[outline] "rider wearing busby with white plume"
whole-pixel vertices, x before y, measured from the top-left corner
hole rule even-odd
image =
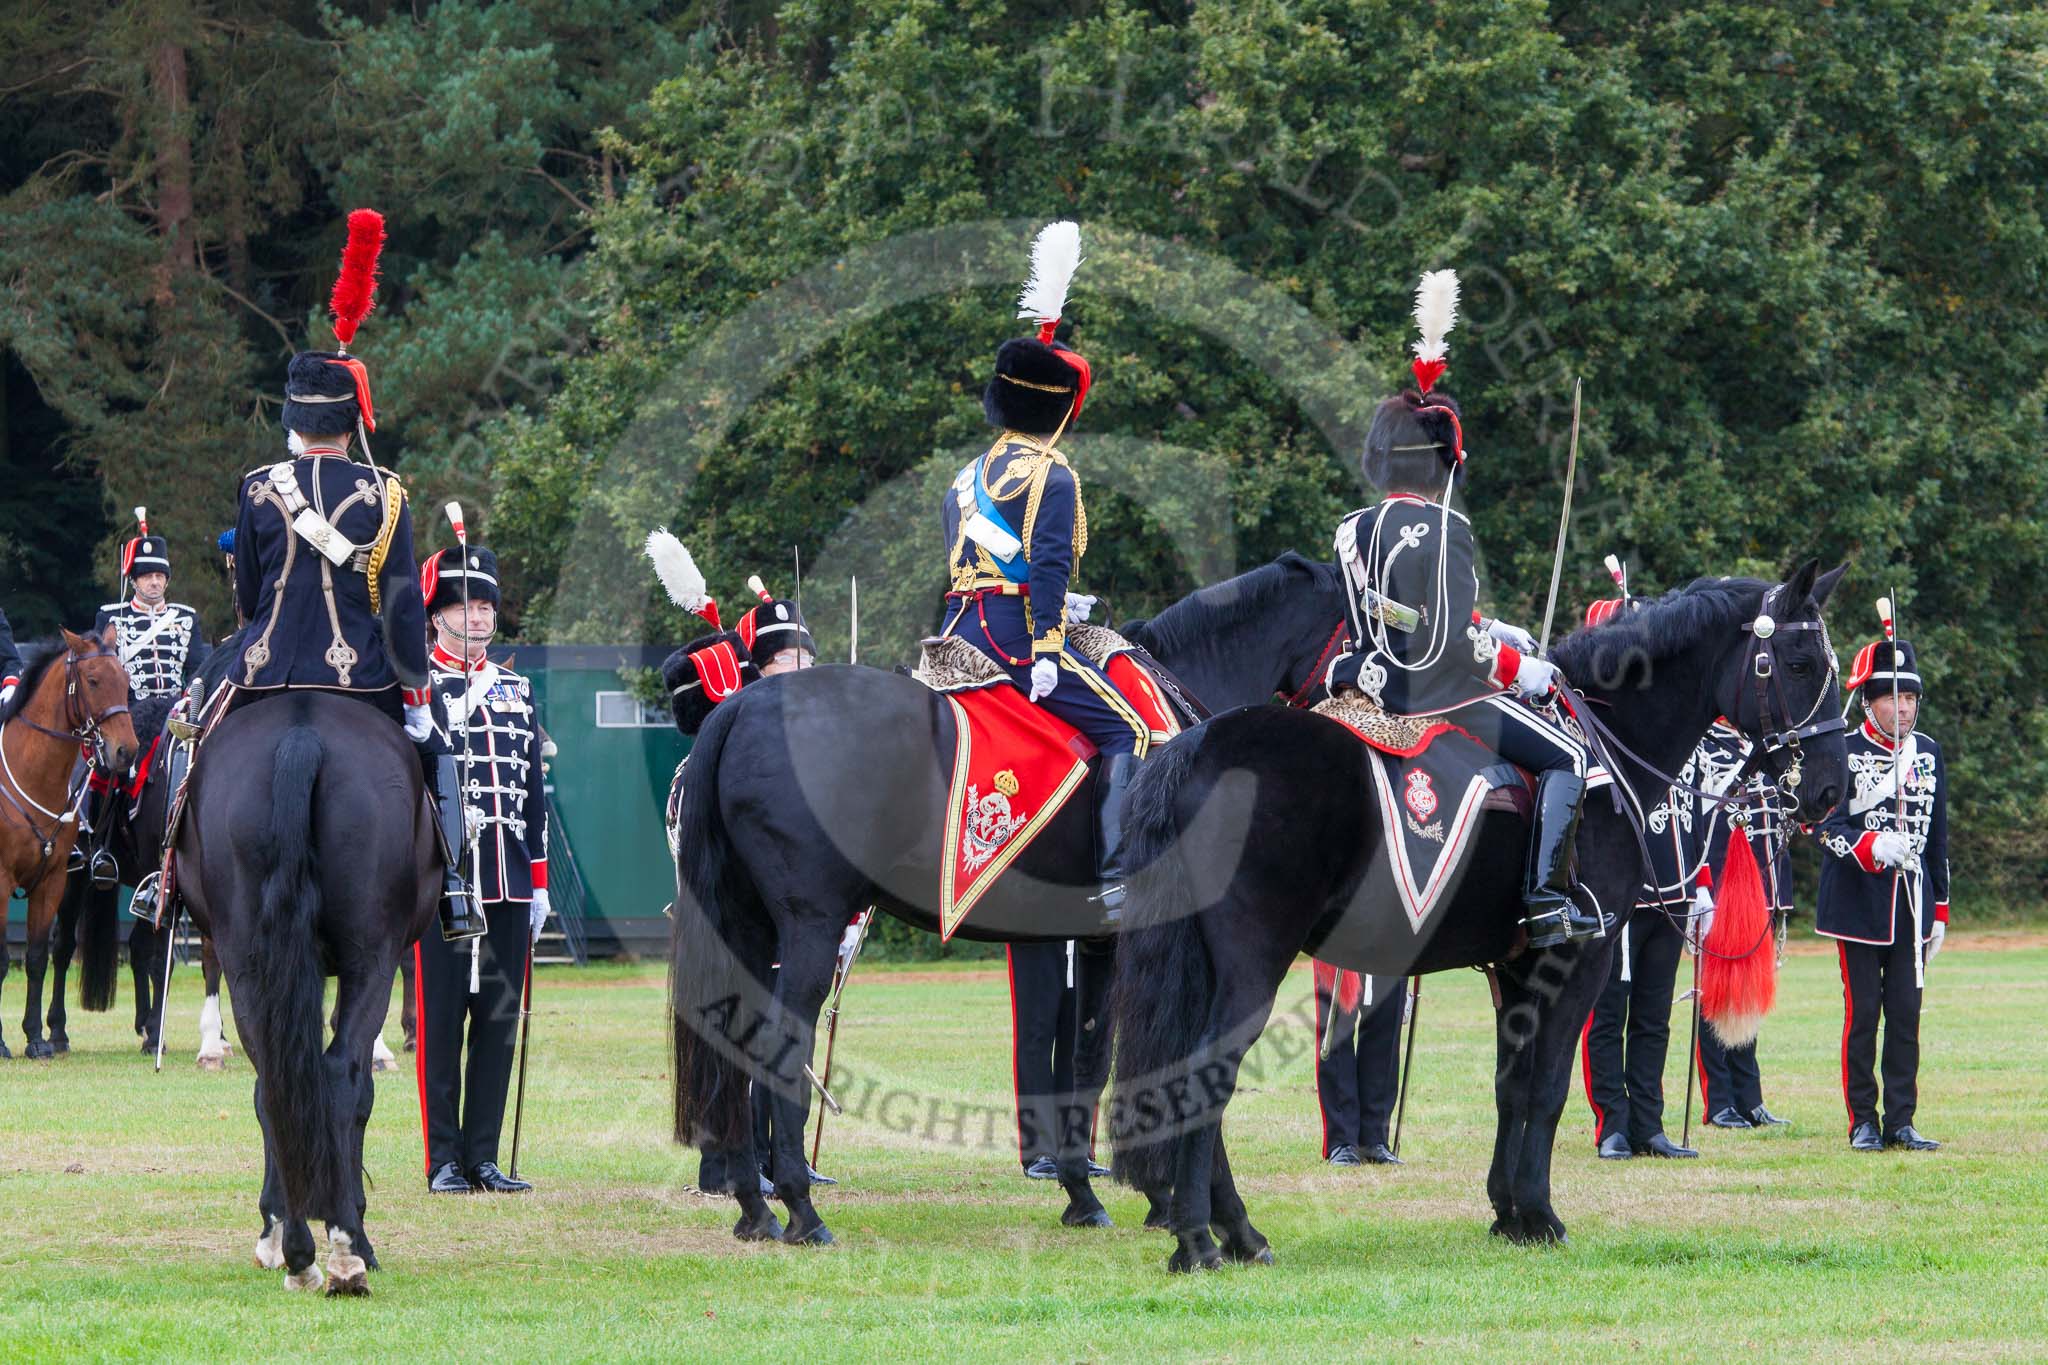
[[[1554,690],[1556,673],[1526,631],[1479,615],[1475,544],[1469,520],[1451,505],[1467,469],[1459,403],[1436,385],[1448,366],[1446,336],[1455,326],[1459,284],[1453,270],[1424,273],[1413,308],[1419,334],[1410,368],[1416,384],[1377,406],[1360,461],[1364,478],[1385,494],[1381,502],[1348,515],[1338,527],[1335,550],[1348,587],[1349,639],[1325,676],[1329,691],[1356,690],[1395,715],[1441,717],[1463,728],[1510,761],[1539,773],[1535,822],[1524,884],[1525,920],[1533,947],[1601,935],[1602,920],[1585,912],[1572,892],[1571,852],[1589,767],[1586,747],[1516,696],[1542,701]]]
[[[1030,279],[1021,294],[1018,315],[1038,322],[1036,335],[1003,342],[983,398],[985,416],[1001,433],[993,445],[957,474],[943,501],[942,520],[951,584],[943,634],[964,639],[997,663],[1029,697],[1083,733],[1104,756],[1097,774],[1099,871],[1105,905],[1119,907],[1123,893],[1121,817],[1123,793],[1150,740],[1149,728],[1095,664],[1066,644],[1066,624],[1084,619],[1093,600],[1069,591],[1088,543],[1087,524],[1078,477],[1057,443],[1079,417],[1093,376],[1087,360],[1056,338],[1070,283],[1082,257],[1079,225],[1058,221],[1042,229],[1033,247]]]

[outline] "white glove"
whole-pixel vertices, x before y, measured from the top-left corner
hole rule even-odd
[[[1885,831],[1877,834],[1872,847],[1873,858],[1881,867],[1896,868],[1903,866],[1911,856],[1910,843],[1904,835],[1894,831]]]
[[[544,888],[533,888],[530,906],[530,939],[536,944],[551,911],[551,903],[548,890]]]
[[[404,731],[415,743],[427,740],[433,731],[430,704],[410,705],[404,707]]]
[[[1028,699],[1034,703],[1053,693],[1058,679],[1057,661],[1049,656],[1036,659],[1031,669]]]
[[[1697,957],[1711,929],[1716,904],[1711,891],[1707,886],[1698,886],[1695,891],[1692,913],[1686,936],[1688,949]]]
[[[10,702],[17,688],[18,680],[9,678],[0,688],[0,707]]]
[[[1065,597],[1064,616],[1065,621],[1070,624],[1080,624],[1088,622],[1093,607],[1099,599],[1095,596],[1068,592]]]
[[[838,950],[838,957],[842,965],[849,961],[861,939],[861,927],[858,921],[848,925],[842,936]]]
[[[1556,666],[1533,655],[1522,655],[1518,670],[1512,685],[1513,689],[1521,695],[1540,699],[1548,696],[1555,690],[1557,674]]]
[[[1943,946],[1948,925],[1938,920],[1931,925],[1931,932],[1926,949],[1924,963],[1931,963]]]
[[[1486,625],[1487,632],[1495,641],[1512,647],[1524,655],[1534,655],[1538,650],[1538,643],[1532,635],[1522,628],[1497,620],[1489,620]]]

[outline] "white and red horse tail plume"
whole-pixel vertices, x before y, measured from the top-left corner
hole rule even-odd
[[[330,296],[330,310],[334,320],[334,332],[341,349],[345,351],[354,338],[358,327],[374,306],[378,262],[385,239],[384,217],[373,209],[357,209],[349,213],[347,239],[342,255],[341,266]]]
[[[1420,335],[1412,347],[1415,357],[1411,365],[1420,393],[1426,396],[1447,367],[1447,348],[1444,338],[1455,325],[1460,283],[1454,269],[1424,272],[1416,292],[1414,316]]]
[[[1080,230],[1076,222],[1056,221],[1042,229],[1033,244],[1031,273],[1019,299],[1019,317],[1036,319],[1039,323],[1038,340],[1050,344],[1064,309],[1069,286],[1081,260]]]
[[[716,602],[708,592],[705,578],[688,551],[676,537],[665,528],[660,528],[648,535],[645,551],[669,597],[679,608],[702,617],[716,629],[723,629]]]

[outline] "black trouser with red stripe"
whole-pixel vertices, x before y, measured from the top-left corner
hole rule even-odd
[[[1059,1141],[1058,1118],[1062,1102],[1074,1089],[1077,1052],[1081,1041],[1082,1005],[1078,988],[1068,985],[1068,947],[1062,942],[1010,944],[1007,948],[1013,1019],[1013,1080],[1015,1089],[1020,1163],[1027,1168],[1040,1157],[1058,1158]],[[1101,1001],[1096,1000],[1087,1017],[1099,1018]]]
[[[1697,1034],[1697,1055],[1703,1111],[1709,1117],[1729,1107],[1745,1118],[1764,1104],[1755,1041],[1741,1048],[1729,1048],[1722,1044],[1712,1029],[1702,1027]]]
[[[525,902],[489,901],[482,906],[489,928],[478,944],[478,991],[470,994],[471,942],[448,943],[432,925],[417,943],[416,978],[418,1027],[416,1058],[428,1174],[451,1162],[466,1174],[485,1162],[498,1162],[501,1131],[512,1072],[530,933],[529,907]]]
[[[1328,1058],[1321,1058],[1323,1033],[1329,1013],[1329,992],[1319,988],[1315,994],[1317,1053],[1316,1081],[1323,1128],[1322,1154],[1326,1159],[1338,1145],[1362,1148],[1389,1142],[1389,1124],[1398,1098],[1404,979],[1375,977],[1373,984],[1379,998],[1360,1011],[1355,1032],[1347,1030],[1333,1042]]]
[[[1917,1101],[1917,1077],[1922,990],[1914,983],[1914,956],[1917,949],[1908,923],[1890,946],[1837,941],[1845,994],[1845,1020],[1842,1044],[1843,1088],[1851,1132],[1862,1122],[1876,1123],[1886,1136],[1913,1122]],[[1877,1063],[1880,1017],[1883,1024],[1882,1072],[1884,1116],[1879,1124],[1879,1088],[1873,1065]]]
[[[1654,906],[1637,906],[1628,923],[1625,942],[1614,956],[1609,978],[1590,1014],[1582,1040],[1582,1065],[1587,1096],[1596,1118],[1596,1143],[1620,1132],[1638,1149],[1663,1130],[1663,1073],[1667,1057],[1675,979],[1684,940],[1668,916]]]

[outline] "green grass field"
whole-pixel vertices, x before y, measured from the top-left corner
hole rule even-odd
[[[1850,1154],[1837,1078],[1841,996],[1833,953],[1795,952],[1761,1050],[1768,1100],[1797,1125],[1772,1134],[1698,1131],[1701,1161],[1597,1163],[1577,1080],[1557,1161],[1556,1202],[1573,1235],[1568,1249],[1521,1250],[1489,1238],[1482,1184],[1492,1131],[1490,1014],[1480,976],[1453,972],[1427,981],[1402,1170],[1323,1168],[1306,1030],[1307,972],[1296,971],[1230,1117],[1235,1168],[1278,1265],[1169,1278],[1165,1235],[1141,1231],[1142,1198],[1112,1189],[1113,1232],[1062,1230],[1055,1191],[1019,1177],[1010,1118],[1009,1000],[1001,972],[862,967],[848,993],[835,1091],[859,1115],[830,1121],[822,1166],[845,1182],[819,1201],[841,1244],[827,1251],[741,1246],[727,1235],[735,1209],[692,1190],[697,1157],[668,1145],[662,981],[656,966],[544,971],[539,975],[523,1171],[541,1187],[527,1198],[428,1198],[423,1189],[417,1108],[410,1070],[385,1077],[370,1132],[371,1226],[383,1263],[368,1301],[295,1296],[250,1262],[260,1164],[247,1065],[238,1053],[223,1075],[195,1070],[197,973],[180,972],[173,996],[175,1054],[155,1076],[128,1033],[126,992],[114,1015],[72,1016],[73,1053],[52,1063],[0,1063],[0,1360],[231,1359],[320,1354],[349,1358],[852,1359],[1336,1359],[1383,1352],[1458,1358],[2048,1358],[2048,1103],[2041,1098],[2048,953],[2037,938],[1960,937],[1934,967],[1924,1028],[1921,1126],[1950,1145],[1935,1156]],[[1680,1020],[1668,1080],[1673,1135],[1684,1072]],[[5,993],[8,1037],[19,1045],[20,975]]]

